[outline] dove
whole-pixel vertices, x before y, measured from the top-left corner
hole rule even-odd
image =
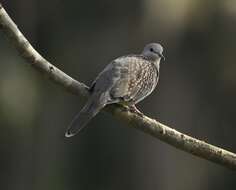
[[[70,124],[65,134],[65,137],[72,137],[84,128],[92,118],[98,114],[106,105],[113,104],[120,104],[128,107],[135,112],[139,114],[142,113],[134,106],[141,101],[146,97],[151,94],[157,85],[159,78],[160,67],[160,63],[161,59],[166,59],[163,55],[163,47],[158,43],[150,43],[145,46],[141,54],[132,54],[124,56],[119,57],[108,64],[104,69],[95,79],[92,83],[89,90],[90,92],[90,96],[87,101],[85,105],[79,113],[75,117]]]

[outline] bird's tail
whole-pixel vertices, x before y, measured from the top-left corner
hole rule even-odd
[[[75,117],[72,121],[67,130],[65,134],[65,137],[71,137],[75,135],[82,130],[95,115],[105,106],[105,103],[100,102],[99,100],[91,97],[86,104],[82,109]]]

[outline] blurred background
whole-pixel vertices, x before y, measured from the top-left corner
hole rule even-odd
[[[113,59],[125,54],[139,53],[148,42],[160,42],[164,47],[164,53],[166,60],[161,66],[161,76],[159,86],[155,92],[138,105],[139,109],[148,115],[180,131],[226,149],[236,152],[235,128],[236,66],[236,1],[230,0],[122,0],[118,1],[102,0],[97,1],[85,0],[64,1],[60,0],[1,0],[8,13],[35,48],[49,61],[73,77],[89,85],[100,71]],[[64,133],[68,124],[84,104],[84,100],[67,92],[47,79],[27,65],[0,31],[0,124],[1,128],[0,139],[0,188],[12,190],[70,189],[101,190],[144,190],[158,189],[165,190],[216,190],[221,189],[236,190],[236,174],[220,166],[178,150],[148,135],[129,127],[105,113],[101,113],[89,123],[88,128],[74,138],[64,139]]]

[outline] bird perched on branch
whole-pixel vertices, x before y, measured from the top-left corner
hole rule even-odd
[[[159,77],[160,61],[162,57],[164,60],[163,52],[163,48],[160,44],[156,43],[151,43],[145,46],[141,54],[137,55],[129,55],[120,57],[114,60],[109,64],[105,68],[97,77],[92,84],[90,88],[91,94],[86,104],[78,114],[73,120],[69,126],[66,132],[65,136],[69,137],[73,136],[86,126],[87,123],[104,107],[109,104],[121,104],[129,107],[133,111],[139,114],[141,114],[135,105],[149,95],[155,88],[158,82]]]

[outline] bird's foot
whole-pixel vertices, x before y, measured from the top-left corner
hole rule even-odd
[[[129,106],[129,111],[130,111],[140,116],[141,117],[145,116],[144,115],[141,111],[139,111],[135,105],[131,105],[133,106]]]
[[[126,112],[130,111],[130,108],[128,106],[124,105],[119,105],[119,104],[117,105],[121,107],[119,107],[122,112]]]

